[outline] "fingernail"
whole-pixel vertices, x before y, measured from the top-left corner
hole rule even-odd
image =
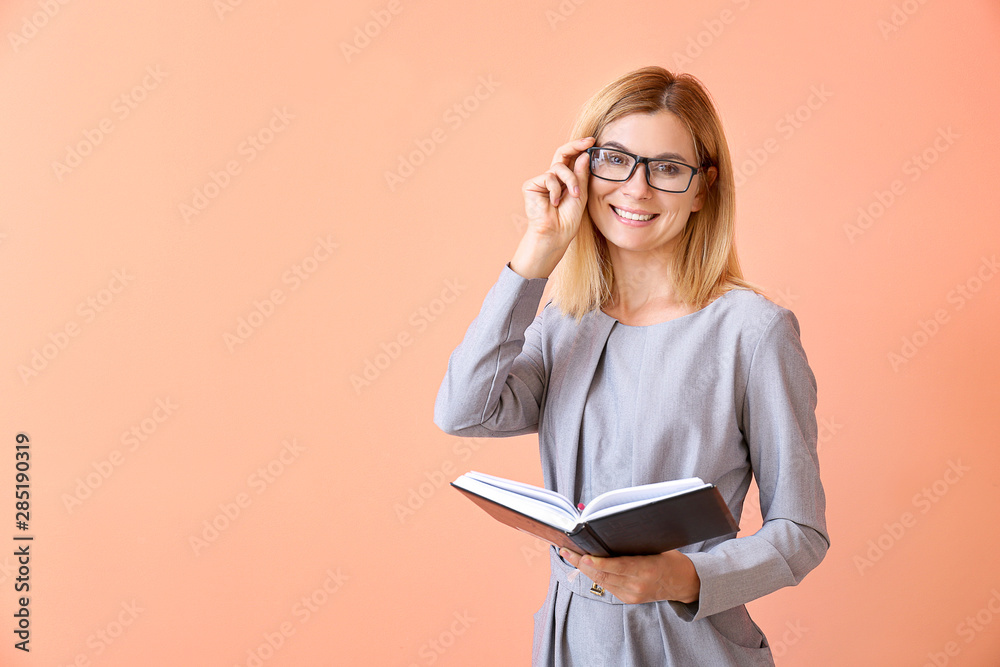
[[[579,196],[580,193],[579,188],[578,186],[574,186],[573,190],[573,194],[577,196]]]

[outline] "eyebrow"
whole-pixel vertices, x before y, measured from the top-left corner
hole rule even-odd
[[[686,163],[688,162],[687,158],[675,152],[665,152],[649,157],[652,159],[660,159],[673,160]],[[604,144],[602,147],[616,148],[631,153],[635,153],[618,142],[611,141]]]

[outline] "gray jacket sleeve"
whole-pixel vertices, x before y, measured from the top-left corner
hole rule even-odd
[[[434,422],[446,433],[463,436],[513,436],[537,431],[546,378],[540,343],[541,316],[535,316],[547,279],[526,279],[510,269],[508,264],[485,298],[479,314],[469,327],[463,340],[453,352],[435,403]]]
[[[755,599],[786,586],[795,585],[823,559],[829,546],[825,517],[825,495],[820,481],[817,451],[816,383],[800,342],[798,322],[790,311],[781,308],[769,322],[753,353],[740,420],[758,485],[763,525],[755,534],[721,542],[707,551],[688,553],[701,579],[700,599],[692,604],[670,603],[683,620],[697,620]]]

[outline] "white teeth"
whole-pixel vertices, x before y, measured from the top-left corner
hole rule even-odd
[[[636,214],[624,211],[616,207],[612,207],[615,212],[620,216],[624,218],[636,221],[646,221],[650,220],[655,216],[652,214]]]

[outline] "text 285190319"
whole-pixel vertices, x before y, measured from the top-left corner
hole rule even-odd
[[[29,606],[30,598],[26,595],[30,590],[30,542],[33,538],[28,535],[14,535],[15,547],[14,554],[18,562],[18,568],[14,588],[20,595],[17,600],[17,610],[14,614],[16,626],[13,632],[20,641],[15,642],[15,648],[28,652],[30,637],[30,617]],[[25,531],[29,530],[30,512],[30,437],[23,433],[18,433],[15,439],[15,525],[18,530]]]

